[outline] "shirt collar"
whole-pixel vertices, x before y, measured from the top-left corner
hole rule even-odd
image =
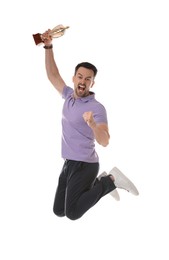
[[[95,93],[94,92],[90,92],[90,95],[89,95],[85,97],[79,97],[74,100],[85,102],[84,103],[89,101],[95,98]],[[73,99],[74,97],[74,93],[73,92],[71,96],[72,96]]]

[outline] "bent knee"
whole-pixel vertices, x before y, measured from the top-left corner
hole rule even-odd
[[[60,209],[53,208],[53,212],[56,216],[60,217],[64,217],[65,216],[65,212],[62,210],[58,210]]]
[[[72,211],[68,210],[66,212],[66,217],[70,219],[71,220],[75,220],[79,219],[82,215],[79,214],[73,210]]]

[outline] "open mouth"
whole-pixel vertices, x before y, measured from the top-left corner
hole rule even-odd
[[[78,86],[78,90],[83,91],[85,90],[85,86],[79,85]]]

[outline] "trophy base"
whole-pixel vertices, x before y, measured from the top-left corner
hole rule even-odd
[[[41,36],[41,34],[39,33],[35,34],[33,34],[33,37],[36,45],[43,43]]]

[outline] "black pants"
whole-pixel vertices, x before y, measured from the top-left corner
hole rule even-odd
[[[75,220],[79,218],[88,210],[93,206],[105,195],[116,188],[113,181],[107,176],[98,180],[97,177],[99,169],[99,163],[89,163],[77,161],[67,160],[64,163],[59,179],[54,202],[53,210],[56,215],[61,217],[66,215],[70,220]]]

